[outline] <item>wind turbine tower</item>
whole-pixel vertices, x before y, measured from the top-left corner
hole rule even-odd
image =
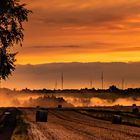
[[[101,76],[102,87],[102,91],[104,87],[104,73],[102,71]]]
[[[64,80],[63,71],[61,74],[61,88],[63,91],[64,84]]]

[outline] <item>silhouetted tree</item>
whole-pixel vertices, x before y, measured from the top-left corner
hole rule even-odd
[[[9,76],[8,75],[15,69],[14,61],[15,63],[15,57],[16,53],[10,53],[9,50],[11,49],[9,48],[14,46],[14,44],[20,44],[22,47],[22,43],[24,36],[23,32],[24,30],[22,24],[24,21],[28,21],[28,15],[31,11],[25,8],[25,4],[20,4],[20,0],[0,0],[0,78],[5,79]]]
[[[111,92],[115,92],[120,90],[114,85],[113,85],[109,87],[109,91]]]

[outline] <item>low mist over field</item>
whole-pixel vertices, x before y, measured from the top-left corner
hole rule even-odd
[[[76,107],[83,107],[98,106],[113,106],[118,105],[127,106],[131,106],[133,104],[138,104],[136,105],[140,106],[140,99],[137,101],[131,98],[121,98],[114,100],[116,101],[106,99],[96,98],[98,97],[88,98],[80,98],[68,97],[64,97],[64,98],[67,102],[72,104]]]
[[[20,93],[20,94],[16,92],[12,92],[9,90],[7,91],[1,91],[0,94],[0,106],[3,107],[9,107],[13,106],[18,107],[19,106],[23,106],[25,101],[28,101],[30,98],[31,96],[33,100],[34,99],[35,99],[39,97],[40,96],[36,94],[32,95],[26,94],[27,95]]]
[[[35,93],[33,94],[29,93],[25,93],[13,91],[8,90],[4,90],[0,92],[0,107],[34,107],[38,106],[45,107],[56,107],[60,104],[66,107],[70,107],[75,106],[71,104],[66,102],[63,98],[59,97],[56,97],[52,95],[39,94]]]
[[[7,90],[6,88],[6,90],[2,90],[0,96],[0,106],[3,107],[12,107],[10,106],[19,107],[34,107],[38,106],[45,107],[56,107],[59,105],[61,105],[65,107],[82,107],[101,106],[112,106],[117,105],[130,106],[133,104],[138,104],[136,105],[140,106],[140,98],[138,97],[130,96],[126,96],[124,97],[119,95],[115,95],[118,93],[46,93],[48,94],[40,93],[28,93],[16,91]],[[110,96],[111,94],[111,98]]]

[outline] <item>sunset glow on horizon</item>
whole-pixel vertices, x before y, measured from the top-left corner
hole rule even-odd
[[[22,47],[18,47],[13,50],[20,52],[17,56],[17,64],[39,64],[57,62],[140,62],[140,5],[139,0],[129,0],[131,1],[123,0],[114,1],[110,0],[100,0],[96,1],[92,0],[66,0],[40,0],[42,1],[34,0],[23,0],[28,5],[26,6],[34,12],[29,16],[29,21],[24,25],[25,29],[25,39]]]

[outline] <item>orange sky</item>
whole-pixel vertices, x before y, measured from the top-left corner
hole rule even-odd
[[[23,0],[21,1],[27,3],[27,7],[33,11],[33,13],[29,18],[29,22],[24,25],[25,29],[25,37],[23,47],[18,47],[12,50],[20,52],[17,56],[17,63],[20,64],[36,64],[56,62],[95,62],[99,61],[104,62],[125,62],[134,61],[132,62],[140,61],[140,0],[119,0],[115,1],[109,0],[50,0]]]

